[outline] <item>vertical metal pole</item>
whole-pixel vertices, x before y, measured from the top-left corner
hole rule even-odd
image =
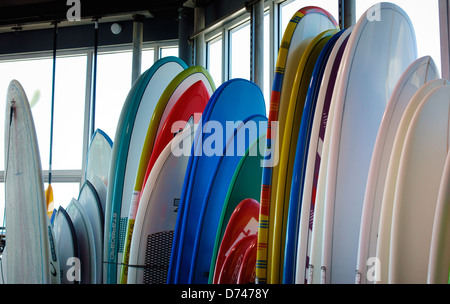
[[[450,0],[439,0],[439,12],[440,34],[441,56],[441,74],[444,79],[450,80],[450,19],[449,21],[450,15]]]
[[[92,77],[91,92],[91,100],[90,117],[90,121],[89,138],[94,134],[95,130],[95,120],[96,98],[96,93],[97,71],[97,67],[98,45],[98,20],[96,19],[94,20],[95,24],[94,44],[93,63]]]
[[[339,19],[339,23],[341,28],[344,29],[348,28],[356,23],[356,4],[355,0],[339,0],[339,12],[340,14]]]
[[[251,71],[250,80],[257,84],[264,91],[264,0],[255,1],[250,8],[251,12]]]
[[[53,53],[53,65],[52,76],[51,109],[50,134],[50,141],[49,164],[49,169],[48,184],[51,185],[52,179],[52,161],[53,139],[53,131],[54,113],[55,93],[56,71],[56,58],[57,46],[58,22],[54,21],[54,30]]]
[[[195,52],[195,65],[205,67],[206,63],[204,47],[205,43],[204,34],[202,33],[197,35],[194,42]],[[194,11],[194,33],[199,33],[205,26],[205,13],[204,8],[199,6],[196,4]]]
[[[137,80],[141,73],[142,54],[143,40],[143,25],[144,15],[134,15],[133,18],[134,19],[133,26],[133,31],[132,54],[132,84]]]

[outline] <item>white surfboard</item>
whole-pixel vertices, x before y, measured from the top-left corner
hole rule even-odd
[[[406,137],[400,160],[393,210],[389,264],[389,283],[427,283],[428,264],[433,223],[441,178],[449,147],[450,97],[450,86],[441,86],[430,93],[423,101],[412,118]]]
[[[428,267],[428,283],[433,284],[447,284],[449,280],[450,258],[450,153],[448,153],[440,185],[433,226]]]
[[[335,73],[339,68],[342,56],[342,52],[345,50],[346,42],[353,28],[352,26],[342,34],[336,42],[331,53],[322,79],[321,88],[318,95],[310,139],[304,184],[303,189],[301,215],[299,225],[299,233],[297,245],[296,283],[303,284],[307,278],[309,264],[313,267],[315,262],[318,266],[321,260],[321,252],[317,246],[313,253],[312,253],[311,248],[313,236],[313,231],[316,209],[318,206],[318,215],[317,232],[322,231],[319,217],[322,212],[323,202],[319,203],[317,202],[322,199],[316,193],[316,199],[313,212],[311,206],[312,202],[313,184],[316,161],[316,157],[320,157],[320,167],[322,178],[326,175],[326,162],[329,144],[324,144],[326,132],[320,140],[320,134],[321,126],[325,123],[328,125],[332,120],[333,107],[330,96],[332,93],[337,80],[336,77],[330,80],[330,75]],[[330,98],[329,107],[325,117],[323,115],[324,104],[326,98]],[[317,238],[315,246],[320,245],[321,241]],[[311,214],[313,214],[313,221],[311,221]],[[311,253],[315,255],[311,260]]]
[[[414,94],[404,112],[397,131],[389,162],[385,183],[383,198],[380,215],[380,220],[376,251],[376,257],[379,262],[379,272],[375,274],[375,283],[380,283],[384,284],[388,283],[389,261],[389,257],[391,230],[392,216],[396,182],[397,182],[399,164],[407,131],[415,112],[422,101],[431,91],[438,87],[450,84],[445,79],[436,79],[428,82],[424,85]]]
[[[108,185],[109,167],[110,167],[111,155],[113,143],[109,136],[103,131],[101,129],[97,129],[93,135],[89,144],[88,152],[86,162],[85,179],[91,182],[95,176],[99,177],[103,181],[106,186]]]
[[[78,244],[74,226],[69,216],[63,207],[60,206],[55,216],[53,226],[55,237],[55,245],[59,253],[61,284],[76,284],[80,282],[79,272],[77,272],[72,268],[74,263],[79,256],[78,249]]]
[[[167,273],[169,265],[172,246],[172,242],[178,211],[178,205],[184,180],[187,165],[195,132],[196,126],[189,126],[173,139],[160,154],[149,176],[140,199],[131,243],[127,284],[144,283],[166,283]],[[179,155],[179,151],[184,153]],[[175,146],[177,151],[173,150]]]
[[[417,57],[416,41],[413,27],[407,14],[399,7],[390,3],[381,3],[375,8],[379,14],[379,21],[370,20],[365,13],[355,26],[347,46],[339,76],[341,80],[337,89],[335,114],[333,122],[328,165],[326,200],[324,227],[323,259],[322,266],[325,270],[327,283],[355,283],[355,268],[357,257],[359,233],[365,188],[372,154],[378,130],[388,101],[395,86],[403,72]]]
[[[79,261],[75,262],[72,266],[75,267],[74,271],[80,271],[80,284],[93,284],[98,282],[97,275],[95,243],[95,239],[91,224],[87,215],[81,204],[77,200],[73,198],[67,207],[66,210],[73,224],[75,231],[79,248]]]
[[[101,259],[102,261],[103,241],[104,218],[102,210],[100,199],[93,185],[87,179],[83,185],[81,189],[77,200],[83,208],[88,219],[91,225],[94,238],[95,251],[96,255],[95,259],[96,275],[96,281],[92,283],[101,284],[102,282],[102,266]]]
[[[36,284],[45,283],[59,283],[59,265],[56,247],[54,245],[53,231],[47,213],[41,164],[39,151],[34,122],[29,103],[21,84],[14,79],[8,86],[5,116],[5,195],[6,241],[7,261],[5,266],[6,282],[15,284],[32,283]],[[3,256],[2,263],[5,262]]]
[[[391,153],[397,129],[404,111],[412,97],[420,87],[422,87],[426,82],[439,78],[439,73],[435,64],[430,56],[426,56],[418,59],[411,64],[403,74],[395,87],[384,114],[377,137],[370,165],[366,187],[363,207],[359,239],[358,256],[356,268],[356,283],[366,283],[366,269],[373,266],[371,258],[376,257],[376,248],[380,214],[386,176]]]

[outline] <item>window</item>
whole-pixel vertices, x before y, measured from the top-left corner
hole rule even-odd
[[[84,124],[84,106],[86,82],[86,72],[87,56],[84,54],[72,56],[58,56],[56,62],[56,73],[53,134],[52,163],[53,176],[58,175],[58,170],[70,179],[80,175],[82,164],[83,128]],[[53,59],[48,57],[43,57],[35,59],[29,59],[0,62],[0,68],[2,72],[0,76],[0,95],[5,96],[11,79],[16,79],[21,83],[30,102],[37,135],[42,167],[46,181],[49,167],[50,140],[52,73]],[[54,193],[55,207],[69,204],[71,197],[78,197],[78,191],[68,191],[64,184],[57,182],[52,183]],[[0,168],[4,171],[4,142],[3,139],[0,143]],[[1,186],[0,213],[3,214],[4,198],[4,185]],[[79,182],[69,183],[71,189],[79,189]],[[0,115],[0,123],[4,123],[4,117]]]
[[[243,24],[235,28],[230,31],[230,79],[237,78],[242,78],[250,80],[250,25],[248,21]]]
[[[169,56],[178,56],[178,47],[163,47],[161,48],[160,49],[160,58],[166,57]]]
[[[216,86],[219,87],[222,82],[222,56],[223,58],[222,49],[222,36],[220,35],[214,39],[207,42],[207,68]]]
[[[441,57],[440,40],[439,13],[438,0],[433,0],[424,2],[419,0],[392,0],[391,2],[402,8],[410,18],[414,28],[416,36],[418,54],[418,58],[428,55],[432,57],[439,71],[441,71]],[[357,20],[371,7],[380,2],[375,0],[356,0],[356,12]]]

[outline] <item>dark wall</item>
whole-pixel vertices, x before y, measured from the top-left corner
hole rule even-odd
[[[0,54],[9,54],[40,51],[47,51],[53,49],[53,38],[54,28],[47,29],[20,31],[0,34]],[[94,46],[94,21],[92,24],[76,26],[67,26],[58,28],[58,50],[87,47]],[[178,21],[174,19],[165,19],[167,18],[155,19],[144,19],[144,29],[143,38],[144,42],[165,40],[178,39]],[[133,27],[133,20],[117,22],[122,26],[122,30],[120,34],[114,35],[110,29],[112,23],[99,23],[99,46],[106,45],[117,45],[121,44],[132,43]]]

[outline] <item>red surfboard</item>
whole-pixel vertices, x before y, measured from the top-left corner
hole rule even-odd
[[[253,241],[251,237],[257,235],[259,222],[259,217],[260,203],[253,199],[246,199],[240,202],[233,212],[230,218],[217,254],[215,271],[213,279],[213,283],[219,283],[219,278],[222,276],[229,278],[233,277],[228,268],[223,266],[228,258],[227,264],[234,263],[233,258],[228,256],[237,254],[243,254],[246,252],[238,252],[243,248],[245,249],[249,247],[251,242]],[[245,238],[247,240],[239,244],[238,243]],[[223,275],[221,274],[223,270],[227,272]],[[250,242],[246,244],[242,244],[245,242]]]
[[[237,284],[246,284],[255,283],[256,271],[257,246],[257,237],[256,235],[250,245],[246,248],[241,265],[238,272]]]
[[[199,122],[202,113],[210,97],[209,93],[202,80],[199,80],[191,86],[183,93],[170,112],[157,135],[151,156],[145,174],[143,186],[144,187],[151,170],[154,164],[161,152],[170,142],[176,134],[180,132],[185,125],[173,132],[172,127],[175,122],[183,121],[183,122],[195,124]]]

